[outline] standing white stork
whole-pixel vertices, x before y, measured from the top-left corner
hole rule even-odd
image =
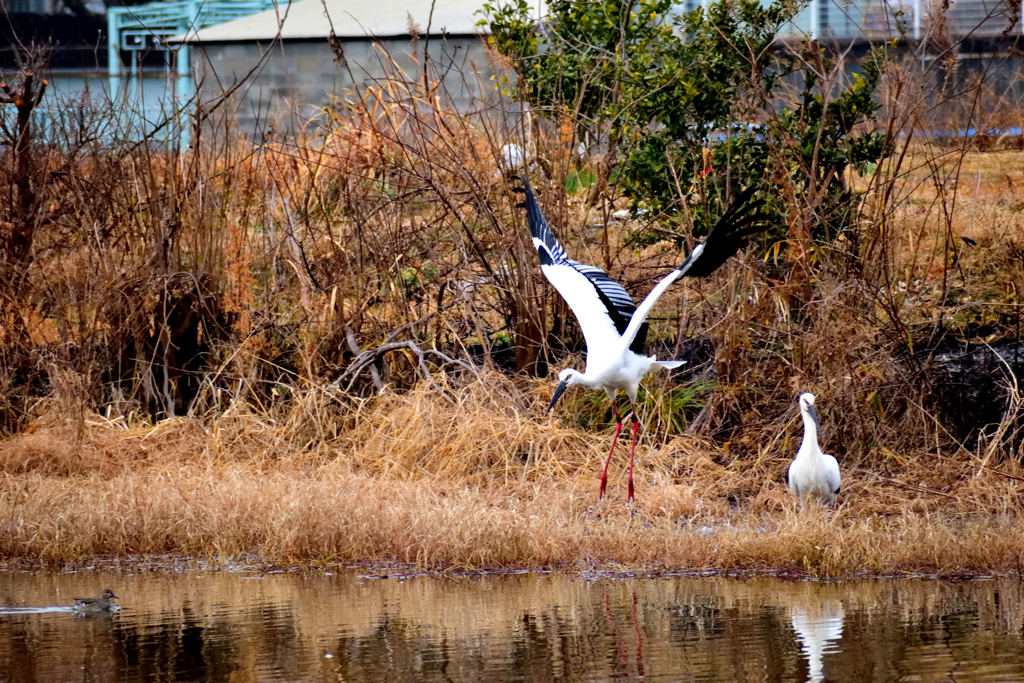
[[[792,462],[788,471],[788,481],[791,491],[799,498],[802,510],[810,496],[831,505],[836,502],[841,486],[840,472],[836,458],[831,455],[823,453],[818,444],[817,435],[820,425],[815,407],[815,396],[810,393],[803,393],[798,399],[804,425],[804,437],[796,457]]]
[[[635,408],[640,381],[647,373],[661,369],[674,369],[685,361],[659,361],[653,356],[642,355],[648,329],[647,316],[664,291],[683,276],[702,277],[708,276],[741,248],[748,236],[765,228],[764,217],[757,212],[763,202],[753,199],[753,190],[744,191],[714,226],[704,241],[696,246],[684,262],[661,280],[637,308],[623,286],[610,279],[604,270],[569,259],[555,237],[543,216],[527,178],[522,175],[523,188],[515,188],[525,194],[526,214],[543,273],[565,300],[577,318],[587,345],[586,371],[582,373],[572,368],[559,372],[560,381],[545,413],[550,412],[567,387],[579,385],[594,390],[603,389],[611,400],[617,423],[612,445],[601,475],[599,501],[603,496],[607,482],[607,469],[622,426],[622,417],[616,407],[616,395],[620,389],[628,395],[633,420],[627,501],[634,499],[633,464],[639,423]]]

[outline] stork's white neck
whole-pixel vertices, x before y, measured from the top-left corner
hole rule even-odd
[[[815,457],[820,451],[818,447],[817,432],[817,424],[807,409],[801,408],[801,412],[804,426],[804,434],[803,441],[797,456]]]
[[[571,375],[566,378],[571,386],[581,386],[593,390],[597,390],[603,388],[599,373],[594,372],[589,369],[584,372],[574,371]]]

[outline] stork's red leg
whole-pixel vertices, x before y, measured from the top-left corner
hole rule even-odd
[[[607,482],[607,470],[619,435],[622,427],[622,419],[613,400],[613,410],[617,423],[615,432],[610,450],[601,476],[599,492],[599,500],[601,500],[605,491]]]
[[[633,501],[634,495],[633,470],[636,442],[639,422],[634,411],[633,417],[632,430],[631,451],[629,467],[628,484],[628,493],[627,502]]]

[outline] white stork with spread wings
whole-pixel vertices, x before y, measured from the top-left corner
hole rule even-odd
[[[607,482],[607,469],[622,426],[622,418],[614,402],[619,389],[627,393],[633,418],[627,501],[634,499],[633,466],[638,426],[635,408],[640,381],[647,374],[658,369],[672,369],[682,365],[684,361],[660,361],[643,353],[648,327],[646,319],[652,308],[670,285],[684,276],[707,277],[744,245],[748,236],[767,228],[765,217],[758,212],[764,202],[753,199],[753,190],[743,192],[680,266],[664,277],[637,308],[623,287],[611,279],[603,269],[570,260],[544,218],[526,175],[520,177],[525,186],[515,189],[524,193],[527,218],[544,275],[563,297],[577,318],[587,345],[586,371],[582,373],[572,368],[559,372],[560,380],[546,412],[550,412],[567,387],[580,385],[593,390],[603,389],[611,400],[617,423],[612,445],[601,476],[599,499],[603,496]]]

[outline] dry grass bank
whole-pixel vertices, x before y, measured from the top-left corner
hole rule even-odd
[[[345,117],[324,114],[323,127],[259,143],[197,127],[190,149],[170,152],[101,134],[119,111],[90,111],[91,133],[43,142],[28,135],[0,140],[0,189],[19,199],[0,208],[0,558],[52,561],[166,552],[219,557],[245,552],[280,561],[391,559],[431,568],[609,564],[804,572],[826,577],[913,571],[942,574],[1019,571],[1024,412],[1020,292],[1024,291],[1024,185],[1019,140],[922,140],[916,131],[944,129],[923,98],[896,98],[914,77],[893,66],[879,95],[894,103],[874,125],[889,132],[890,153],[877,163],[840,171],[854,208],[836,233],[818,194],[766,176],[759,189],[778,206],[778,225],[708,279],[672,287],[653,312],[647,351],[690,361],[681,371],[649,378],[641,397],[646,439],[639,450],[638,502],[624,507],[624,446],[605,503],[595,503],[597,479],[610,431],[607,402],[598,393],[573,392],[552,418],[539,417],[551,389],[550,370],[581,363],[582,337],[563,301],[544,280],[501,162],[504,144],[521,144],[530,157],[543,211],[570,255],[603,268],[638,300],[697,240],[687,215],[612,218],[628,204],[599,149],[583,147],[565,120],[524,117],[496,90],[471,115],[446,108],[427,67],[411,81],[398,72],[352,97]],[[781,482],[801,434],[794,400],[803,390],[816,393],[824,420],[823,443],[841,462],[847,490],[837,511],[799,516]],[[680,205],[715,216],[723,209],[715,198],[738,181],[722,169],[678,189]],[[784,161],[794,141],[783,136],[774,152]]]
[[[245,553],[273,562],[398,561],[426,569],[521,567],[625,567],[797,573],[827,578],[917,572],[947,576],[1020,572],[1024,543],[1019,490],[1024,471],[1012,463],[993,470],[968,457],[960,462],[928,452],[889,454],[891,468],[871,472],[842,461],[845,489],[838,510],[798,513],[782,479],[796,444],[766,441],[763,451],[738,456],[723,448],[680,438],[638,448],[638,496],[632,510],[624,505],[625,448],[613,464],[610,493],[602,503],[596,500],[597,479],[609,433],[580,431],[541,416],[545,385],[491,376],[456,387],[441,377],[406,394],[387,397],[358,415],[363,426],[311,449],[295,441],[296,432],[244,410],[209,422],[174,420],[143,428],[123,428],[94,418],[82,430],[47,422],[0,445],[0,558],[34,562],[82,562],[94,557],[175,553],[223,559]]]

